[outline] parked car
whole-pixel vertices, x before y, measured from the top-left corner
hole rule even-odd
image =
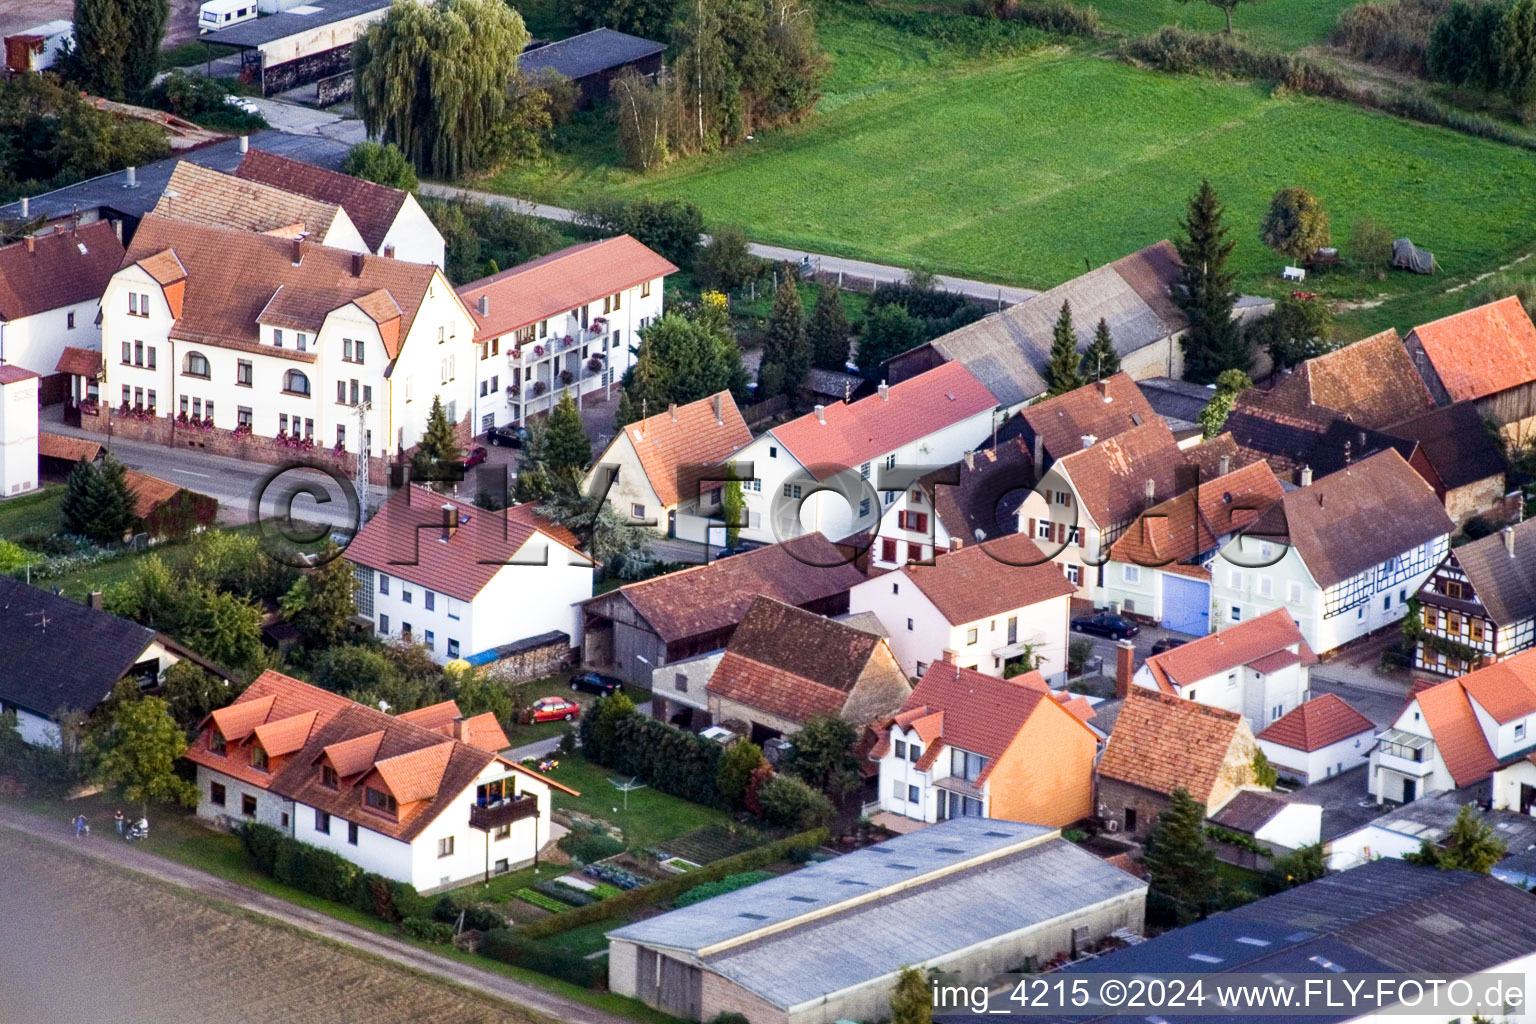
[[[574,691],[583,691],[606,697],[618,692],[622,686],[622,681],[616,677],[594,672],[575,674],[570,679],[570,688]]]
[[[574,721],[582,711],[580,704],[563,697],[547,696],[538,699],[522,712],[521,719],[524,724],[557,721]]]
[[[1071,629],[1075,632],[1087,633],[1117,640],[1130,638],[1139,634],[1140,627],[1129,620],[1119,616],[1107,613],[1071,619]]]
[[[464,461],[465,468],[471,468],[482,463],[487,459],[488,455],[487,449],[483,446],[475,446],[471,448]]]
[[[1155,656],[1164,653],[1177,647],[1185,645],[1188,641],[1181,638],[1169,637],[1165,637],[1155,642],[1151,649],[1151,655]]]
[[[487,442],[493,446],[502,446],[517,449],[521,448],[528,435],[527,430],[522,427],[507,427],[503,428],[493,427],[486,432]]]
[[[259,106],[250,100],[238,95],[227,95],[224,100],[225,104],[248,115],[257,115],[261,113]]]

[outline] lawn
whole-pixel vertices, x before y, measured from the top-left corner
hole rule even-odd
[[[1270,48],[1289,51],[1322,42],[1333,29],[1339,12],[1358,0],[1288,0],[1282,3],[1265,3],[1238,6],[1233,15],[1234,31],[1246,40]],[[1177,0],[1091,0],[1091,5],[1099,10],[1105,31],[1118,34],[1141,35],[1153,33],[1165,25],[1175,25],[1191,30],[1213,32],[1223,29],[1225,21],[1221,11],[1203,2],[1181,2]]]
[[[1269,198],[1280,186],[1301,185],[1318,193],[1331,213],[1334,241],[1346,245],[1352,224],[1368,217],[1434,251],[1446,273],[1461,280],[1504,264],[1532,243],[1536,190],[1529,154],[1492,142],[1316,98],[1272,94],[1266,86],[1159,74],[1064,48],[980,61],[935,40],[907,34],[836,5],[825,10],[821,35],[832,64],[817,117],[717,154],[680,161],[644,178],[615,165],[609,129],[589,118],[539,166],[509,170],[491,182],[495,188],[548,201],[573,202],[592,192],[686,198],[699,204],[710,223],[739,223],[758,241],[1028,286],[1048,287],[1177,232],[1188,196],[1208,176],[1225,200],[1240,288],[1278,293],[1281,260],[1258,243],[1258,225]],[[1372,300],[1440,293],[1450,281],[1394,275],[1381,284],[1345,274],[1318,282],[1331,297]],[[1398,303],[1349,318],[1350,330],[1413,326]],[[1272,18],[1277,25],[1299,19],[1286,4],[1240,10],[1247,19]],[[1218,12],[1156,0],[1155,5],[1192,18]],[[1318,0],[1303,7],[1320,18],[1339,4]],[[1145,0],[1122,0],[1126,11]]]
[[[622,829],[628,846],[632,849],[649,848],[660,842],[704,826],[729,821],[729,816],[724,811],[692,803],[648,787],[631,791],[626,795],[611,784],[610,779],[618,776],[578,756],[562,759],[559,767],[549,774],[551,778],[580,792],[581,797],[571,797],[559,791],[554,794],[556,808],[579,812],[608,821]]]
[[[46,536],[63,532],[63,522],[61,509],[65,492],[64,485],[51,485],[31,494],[0,501],[0,538],[13,541],[29,535]]]

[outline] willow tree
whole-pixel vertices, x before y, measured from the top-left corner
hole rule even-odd
[[[500,0],[444,0],[439,4],[399,2],[353,46],[356,108],[372,138],[399,146],[421,173],[450,178],[481,166],[488,153],[486,145],[512,110],[512,93],[517,77],[517,58],[530,39],[522,17]]]

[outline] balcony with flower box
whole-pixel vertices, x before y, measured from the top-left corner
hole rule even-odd
[[[524,794],[513,798],[485,804],[478,803],[470,808],[469,824],[471,828],[483,831],[491,831],[531,817],[538,817],[539,813],[537,797],[533,794]]]

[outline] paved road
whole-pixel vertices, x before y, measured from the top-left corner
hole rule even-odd
[[[70,849],[107,863],[139,873],[349,946],[366,953],[479,991],[568,1024],[626,1024],[626,1019],[492,972],[444,957],[367,929],[361,928],[195,869],[153,855],[104,835],[94,835],[81,842],[73,839],[64,823],[0,804],[0,825]]]
[[[884,264],[807,252],[803,250],[753,243],[750,248],[754,255],[770,260],[798,262],[808,254],[823,271],[873,279],[878,282],[899,282],[907,279],[908,269]],[[503,195],[470,190],[423,181],[420,186],[420,194],[442,198],[466,198],[494,205],[507,206],[540,218],[565,222],[575,221],[577,214],[571,210]],[[947,289],[988,304],[1012,305],[1039,294],[1033,290],[941,275],[937,279]]]

